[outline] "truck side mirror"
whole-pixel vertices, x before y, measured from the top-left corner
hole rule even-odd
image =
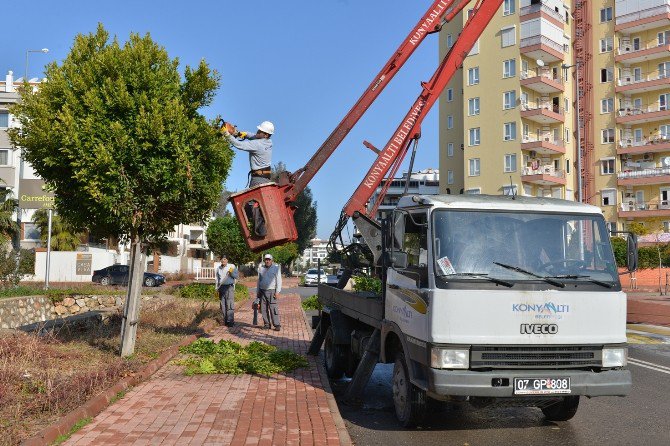
[[[399,269],[403,269],[407,268],[408,262],[408,256],[406,252],[398,251],[393,251],[391,254],[391,262],[392,266]]]
[[[637,271],[638,267],[638,256],[637,241],[637,237],[634,233],[629,233],[627,239],[627,268],[629,272]]]

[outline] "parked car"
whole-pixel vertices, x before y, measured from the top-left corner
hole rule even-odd
[[[129,265],[124,265],[116,264],[99,270],[95,270],[92,277],[92,281],[104,285],[128,285],[129,269]],[[165,277],[160,274],[144,272],[143,285],[149,287],[159,286],[165,283]]]
[[[315,268],[313,269],[309,269],[305,275],[305,280],[304,285],[307,286],[313,285],[317,285],[319,270]],[[321,275],[320,279],[320,283],[327,283],[327,275],[325,270],[321,269],[320,275]]]

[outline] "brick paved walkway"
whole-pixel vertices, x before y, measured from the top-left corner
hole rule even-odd
[[[168,363],[149,380],[127,393],[124,397],[97,416],[92,422],[72,436],[67,445],[260,445],[329,445],[351,444],[333,400],[327,392],[328,384],[322,382],[317,365],[318,358],[308,357],[311,367],[268,378],[248,375],[234,376],[225,375],[183,376],[182,368]],[[306,326],[298,295],[282,295],[279,300],[282,331],[278,332],[265,330],[251,325],[252,313],[249,302],[243,302],[236,312],[236,327],[219,327],[211,333],[214,341],[224,338],[246,343],[257,340],[305,354],[312,336]]]

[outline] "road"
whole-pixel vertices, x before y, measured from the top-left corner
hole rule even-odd
[[[346,380],[331,383],[343,418],[352,439],[357,446],[431,445],[563,445],[670,445],[670,344],[631,346],[629,352],[634,385],[631,395],[625,398],[605,397],[590,399],[583,398],[576,416],[570,422],[547,422],[538,408],[489,408],[476,410],[467,406],[460,410],[448,409],[431,414],[424,426],[416,430],[406,430],[398,426],[394,413],[390,385],[393,365],[378,365],[368,386],[361,406],[349,406],[342,403],[341,397],[346,388]]]

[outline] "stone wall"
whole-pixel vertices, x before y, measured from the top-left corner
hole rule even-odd
[[[62,300],[53,302],[51,298],[44,296],[31,296],[0,299],[0,329],[9,329],[46,321],[94,311],[122,309],[125,299],[125,295],[83,295],[62,298]],[[156,303],[164,301],[166,296],[155,295],[142,296],[143,307],[150,300]]]

